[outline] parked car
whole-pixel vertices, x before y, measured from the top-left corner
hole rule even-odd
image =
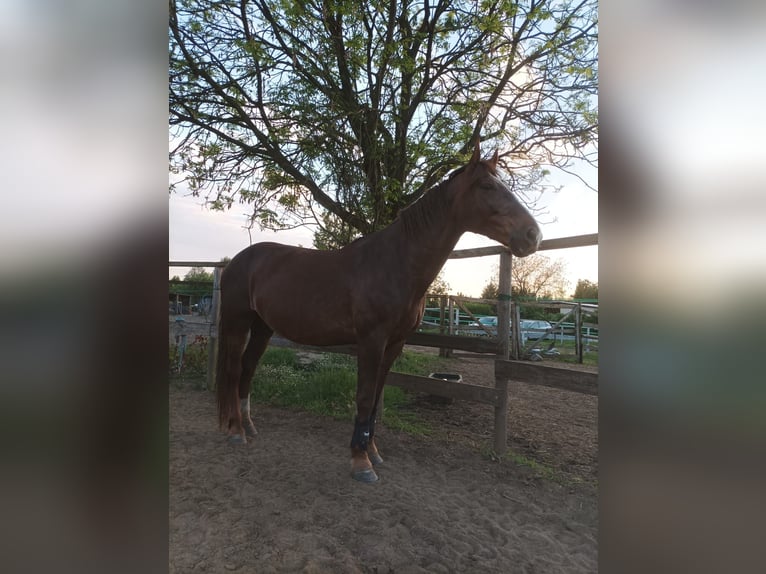
[[[485,317],[480,317],[477,322],[478,323],[486,327],[493,328],[497,328],[497,316],[487,316]]]
[[[543,320],[528,320],[522,319],[520,322],[521,333],[523,338],[533,340],[539,339],[552,329],[551,323]],[[481,328],[479,324],[491,330],[496,332],[498,324],[496,316],[481,317],[473,324],[474,328],[480,330],[475,334],[483,335],[487,334]]]
[[[550,322],[542,320],[521,320],[520,322],[520,327],[522,335],[527,339],[534,340],[540,339],[553,328]]]

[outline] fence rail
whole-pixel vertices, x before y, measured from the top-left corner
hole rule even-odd
[[[573,236],[543,240],[540,245],[538,251],[580,247],[598,245],[598,234],[584,234],[586,235]],[[509,252],[508,248],[499,245],[479,248],[456,250],[451,253],[449,257],[451,259],[469,258],[498,255]]]
[[[567,390],[587,394],[598,395],[598,377],[597,373],[547,365],[535,364],[522,361],[508,360],[509,361],[499,360],[495,362],[495,371],[496,377]]]

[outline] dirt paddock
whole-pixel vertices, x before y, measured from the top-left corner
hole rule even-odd
[[[229,447],[217,427],[214,394],[202,389],[199,381],[170,383],[170,572],[197,572],[414,573],[419,572],[588,573],[597,571],[597,397],[515,383],[510,387],[509,446],[514,455],[498,461],[489,456],[493,418],[491,406],[459,402],[444,404],[419,397],[414,408],[437,431],[430,437],[417,437],[386,428],[384,419],[377,433],[384,464],[378,468],[381,481],[372,485],[359,484],[350,479],[348,446],[352,424],[296,411],[255,404],[252,410],[260,435],[244,447]],[[466,382],[492,385],[492,360],[463,355],[454,362]]]

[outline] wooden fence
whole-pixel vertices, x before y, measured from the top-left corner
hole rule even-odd
[[[497,309],[498,331],[496,340],[437,333],[413,333],[407,340],[407,344],[445,349],[456,349],[481,353],[492,353],[496,354],[494,387],[483,386],[394,372],[388,375],[386,383],[406,389],[454,399],[472,401],[492,405],[494,409],[494,451],[500,455],[507,450],[508,400],[508,387],[510,380],[596,395],[598,374],[590,372],[511,359],[512,346],[511,331],[512,308],[511,301],[511,252],[503,246],[457,250],[450,255],[451,259],[500,255],[500,261]],[[179,261],[168,263],[173,267],[214,267],[214,283],[207,376],[207,385],[210,390],[214,389],[215,366],[217,347],[217,329],[220,300],[220,272],[225,263],[220,262]],[[543,240],[540,250],[547,250],[595,245],[599,243],[597,234]],[[355,353],[354,346],[310,348],[327,352]],[[519,337],[518,318],[516,317],[515,337]]]

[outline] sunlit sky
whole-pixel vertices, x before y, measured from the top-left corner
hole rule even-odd
[[[203,206],[203,200],[174,192],[169,199],[169,261],[217,261],[226,256],[231,257],[252,243],[263,241],[275,241],[287,244],[312,247],[312,231],[307,228],[279,232],[261,231],[257,228],[247,231],[248,205],[235,204],[228,212],[212,211]],[[574,177],[554,174],[548,183],[562,186],[559,192],[544,192],[536,207],[541,211],[537,217],[545,239],[598,233],[598,194]],[[498,256],[480,258],[448,260],[444,267],[443,276],[449,286],[451,294],[461,293],[467,296],[478,297],[497,269]],[[545,256],[563,261],[568,284],[567,295],[571,295],[579,279],[598,282],[598,246],[542,251]],[[493,240],[471,233],[466,233],[457,244],[456,249],[463,249],[496,245]],[[596,169],[580,173],[592,187],[596,188]],[[169,276],[178,275],[182,278],[189,268],[169,268]]]

